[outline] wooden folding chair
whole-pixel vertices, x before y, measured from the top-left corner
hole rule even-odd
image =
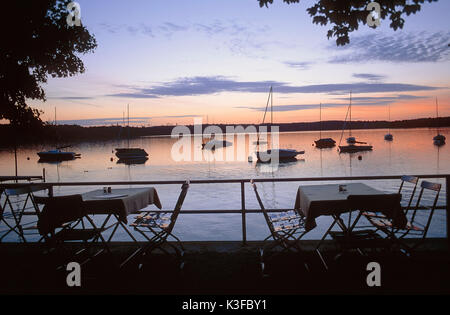
[[[441,188],[441,184],[428,182],[429,181],[422,181],[421,185],[421,189],[414,208],[409,210],[406,214],[408,219],[407,223],[402,227],[397,227],[391,219],[380,217],[368,217],[372,225],[384,233],[392,240],[403,248],[407,254],[411,254],[415,249],[421,245],[426,237],[438,200]],[[423,195],[426,190],[435,195],[434,196],[432,206],[425,206],[421,204]],[[419,236],[419,241],[412,245],[408,245],[403,238],[408,235]],[[420,218],[419,219],[418,211],[425,211],[428,213]]]
[[[34,185],[26,184],[27,185],[10,188],[0,188],[0,200],[3,198],[4,200],[0,202],[0,223],[3,223],[7,229],[0,232],[0,242],[12,232],[18,235],[19,239],[24,242],[27,242],[26,237],[32,235],[39,235],[37,228],[37,224],[40,213],[40,209],[37,203],[36,204],[34,193],[40,191],[44,191],[48,189],[46,185],[32,184]]]
[[[269,214],[265,208],[257,189],[257,187],[253,180],[251,180],[251,184],[254,190],[258,202],[270,231],[270,235],[263,240],[263,245],[260,250],[261,266],[264,274],[265,265],[265,261],[271,256],[276,253],[288,251],[299,253],[304,252],[300,246],[299,241],[304,234],[306,234],[304,217],[295,210],[291,209],[284,210],[280,212]],[[281,249],[281,251],[273,251],[277,247]],[[306,269],[309,269],[307,264],[305,263]],[[269,243],[269,239],[273,239],[273,241]]]
[[[182,185],[180,194],[176,203],[174,210],[170,213],[162,211],[141,211],[141,214],[136,217],[134,222],[130,224],[137,231],[147,240],[146,244],[137,250],[122,263],[121,268],[139,254],[145,256],[158,249],[164,253],[174,257],[180,261],[180,269],[182,269],[184,265],[183,259],[184,253],[184,248],[179,238],[172,233],[175,224],[180,212],[189,188],[189,181],[188,181]],[[170,236],[176,241],[178,247],[167,241]],[[167,247],[173,249],[174,253],[170,252]],[[138,265],[142,269],[142,263]]]
[[[101,233],[103,230],[97,227],[88,215],[83,205],[83,200],[80,194],[72,195],[52,197],[35,197],[37,203],[45,205],[40,214],[38,224],[38,229],[44,240],[47,247],[47,252],[56,252],[61,248],[67,249],[69,242],[79,241],[77,245],[82,244],[81,248],[72,256],[74,257],[84,252],[88,252],[88,258],[79,264],[84,264],[104,251],[111,252]],[[100,239],[103,247],[92,255],[91,251],[91,245]],[[89,222],[90,228],[86,227]]]

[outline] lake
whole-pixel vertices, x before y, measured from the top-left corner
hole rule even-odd
[[[436,134],[435,129],[396,129],[391,131],[395,139],[390,142],[383,140],[387,130],[353,130],[353,136],[374,146],[373,151],[350,154],[337,152],[335,148],[321,150],[311,145],[319,136],[319,132],[300,132],[280,133],[279,141],[280,147],[306,151],[296,162],[284,163],[274,167],[269,164],[249,163],[246,157],[253,152],[253,147],[247,148],[243,160],[231,161],[213,159],[225,155],[229,150],[234,155],[238,154],[235,145],[219,149],[214,152],[202,151],[200,146],[194,144],[194,136],[190,139],[192,143],[192,153],[203,154],[202,161],[174,161],[171,154],[172,146],[180,139],[168,137],[148,137],[130,140],[130,147],[140,147],[148,151],[149,157],[145,164],[135,165],[118,164],[113,152],[114,148],[127,146],[126,140],[76,144],[69,150],[82,154],[80,159],[58,163],[39,163],[36,152],[53,148],[37,145],[18,148],[18,175],[41,175],[45,167],[47,182],[171,180],[306,177],[376,175],[431,174],[450,174],[450,145],[434,146],[432,139]],[[236,214],[198,215],[186,214],[179,217],[173,232],[183,240],[241,240],[241,216]],[[240,184],[215,184],[213,185],[191,185],[183,207],[187,210],[225,209],[241,209]],[[293,208],[299,183],[258,183],[261,196],[267,208]],[[247,214],[247,240],[263,240],[269,233],[262,214]],[[162,185],[156,187],[164,209],[173,209],[180,189],[179,185]],[[0,154],[0,175],[14,175],[14,152],[10,149],[1,149]],[[445,211],[436,211],[429,236],[438,237],[446,237]],[[305,239],[316,239],[321,237],[330,223],[331,218],[322,217],[317,220],[318,227],[306,235]],[[370,186],[390,192],[397,192],[399,180],[391,181],[367,181]],[[65,194],[83,192],[103,187],[88,187],[55,187],[55,194]],[[246,209],[258,209],[258,205],[250,186],[246,184]],[[341,131],[323,131],[322,138],[331,137],[339,142]],[[438,204],[445,205],[445,185]],[[440,131],[450,140],[450,128],[445,128]],[[117,239],[127,240],[124,233],[117,233]],[[15,241],[12,236],[6,240]],[[320,182],[302,184],[320,184]],[[429,197],[425,196],[425,200],[430,201]],[[434,181],[444,183],[439,179]]]

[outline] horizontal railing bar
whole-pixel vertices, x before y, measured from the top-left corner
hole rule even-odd
[[[242,210],[226,209],[219,210],[221,209],[217,210],[180,210],[180,213],[185,214],[240,214],[244,211]],[[245,209],[246,214],[247,213],[260,213],[263,212],[259,209]],[[290,209],[266,209],[267,212],[283,212],[288,210]],[[172,210],[150,210],[148,212],[158,212],[171,213],[174,211]],[[435,210],[444,210],[447,208],[444,206],[436,206]],[[424,207],[420,207],[416,210],[431,210],[428,208]],[[407,208],[405,207],[401,207],[405,210]],[[416,209],[411,209],[408,211],[412,211]],[[146,210],[145,210],[141,212],[146,212],[148,211]]]
[[[190,184],[236,183],[249,182],[252,180],[255,182],[288,182],[327,181],[334,181],[357,180],[379,180],[400,179],[402,175],[384,175],[380,176],[349,176],[327,177],[316,177],[294,178],[271,178],[239,179],[227,179],[205,180],[189,180]],[[185,180],[176,180],[170,181],[106,181],[84,182],[53,182],[39,183],[40,185],[57,186],[89,186],[112,185],[167,185],[182,184],[186,182]],[[450,177],[450,174],[424,174],[420,175],[412,175],[421,178],[443,178]],[[11,186],[12,187],[19,185],[24,185],[24,183],[9,183],[1,185],[5,187]]]
[[[4,181],[19,180],[28,180],[39,179],[43,179],[43,177],[42,175],[39,175],[35,176],[0,176],[0,182]]]

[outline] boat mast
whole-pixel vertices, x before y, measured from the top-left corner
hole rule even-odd
[[[436,109],[437,125],[437,132],[439,136],[440,133],[440,131],[439,128],[440,130],[439,126],[440,128],[439,121],[438,109],[438,105],[437,96],[436,99]]]
[[[351,138],[352,135],[352,131],[351,127],[352,115],[351,107],[352,101],[352,93],[350,90],[350,99],[349,110],[350,114],[349,121],[349,134]]]
[[[321,102],[320,105],[320,135],[319,139],[323,138],[321,137],[322,127],[321,112]]]
[[[271,126],[273,123],[273,92],[272,85],[270,89],[271,101]]]
[[[390,135],[390,124],[391,120],[390,115],[390,103],[388,106],[388,115],[389,121],[388,128],[388,132]]]
[[[129,142],[130,138],[130,134],[129,119],[129,104],[127,104],[127,127],[128,131],[127,144],[128,148],[130,147]]]

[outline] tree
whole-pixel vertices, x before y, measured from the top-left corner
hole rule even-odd
[[[366,24],[369,12],[366,8],[369,3],[374,2],[374,0],[316,0],[316,4],[306,10],[312,18],[314,24],[326,25],[329,23],[333,26],[328,31],[327,35],[328,39],[335,37],[337,46],[349,44],[349,33],[357,30],[360,24]],[[380,6],[380,18],[385,20],[388,16],[391,21],[390,27],[395,30],[403,28],[405,21],[402,16],[416,13],[421,10],[421,5],[425,2],[436,2],[439,0],[375,0]],[[273,0],[258,0],[260,7],[267,6],[273,3]],[[283,0],[286,4],[299,3],[301,0]]]
[[[42,84],[47,82],[48,76],[57,77],[68,77],[85,71],[83,62],[77,55],[93,51],[97,45],[95,39],[84,26],[69,26],[66,19],[69,13],[67,7],[69,0],[40,0],[38,1],[6,1],[2,5],[2,16],[0,23],[0,119],[7,119],[14,127],[30,127],[43,125],[40,116],[41,112],[27,105],[27,99],[46,100],[45,94]]]

